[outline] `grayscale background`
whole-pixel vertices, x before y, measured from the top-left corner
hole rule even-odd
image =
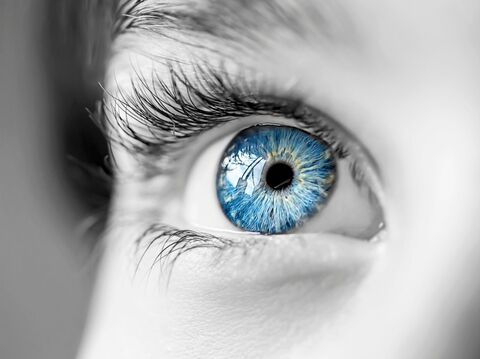
[[[66,194],[69,190],[62,165],[62,148],[59,144],[57,102],[61,100],[51,92],[52,77],[45,69],[44,58],[49,39],[42,38],[45,26],[49,20],[45,13],[45,2],[38,0],[0,0],[0,208],[0,359],[41,359],[74,358],[80,339],[88,304],[93,275],[89,250],[75,239],[79,230],[78,224],[84,214],[79,206]]]

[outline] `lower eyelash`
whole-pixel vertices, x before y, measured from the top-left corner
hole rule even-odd
[[[181,255],[194,249],[205,248],[217,249],[220,250],[233,247],[234,243],[233,241],[206,233],[198,232],[191,230],[184,230],[165,224],[153,224],[142,233],[135,241],[136,251],[138,258],[135,273],[137,273],[147,257],[147,254],[158,245],[161,248],[155,249],[157,253],[153,258],[149,266],[149,272],[155,267],[159,265],[161,273],[168,273],[167,277],[169,278],[174,264]]]

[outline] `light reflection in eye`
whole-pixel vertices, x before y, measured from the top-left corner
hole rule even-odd
[[[284,233],[301,225],[305,219],[313,215],[325,204],[336,177],[336,163],[331,149],[317,138],[297,128],[282,126],[255,126],[240,132],[229,145],[221,162],[217,179],[217,193],[220,204],[227,218],[239,228],[249,231],[270,234]]]
[[[225,176],[226,182],[231,184],[239,191],[241,191],[251,196],[254,190],[259,184],[262,178],[262,173],[266,162],[265,158],[256,156],[248,152],[238,152],[233,160],[235,164],[231,163],[232,158],[228,157],[225,157],[221,165],[225,172]]]

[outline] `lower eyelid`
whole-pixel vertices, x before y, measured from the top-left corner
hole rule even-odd
[[[169,276],[179,260],[188,256],[188,260],[180,261],[188,267],[192,265],[196,268],[228,270],[234,267],[241,271],[257,271],[259,277],[277,275],[283,276],[308,275],[319,275],[334,271],[348,271],[361,268],[367,268],[382,246],[378,241],[353,241],[349,238],[333,234],[290,234],[270,236],[258,235],[246,233],[233,235],[229,233],[218,233],[212,234],[180,229],[167,225],[158,224],[150,227],[137,242],[137,272],[158,270],[161,276]]]

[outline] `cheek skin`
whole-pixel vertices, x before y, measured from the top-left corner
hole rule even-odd
[[[389,236],[384,258],[377,266],[365,288],[366,296],[350,326],[352,333],[347,340],[364,349],[370,357],[382,357],[397,358],[394,354],[397,349],[399,358],[433,357],[438,358],[448,357],[447,347],[454,348],[463,332],[458,330],[460,319],[472,304],[466,302],[474,296],[478,299],[478,284],[471,282],[472,274],[478,271],[479,248],[478,239],[479,228],[475,215],[479,213],[480,194],[478,188],[480,167],[478,141],[475,137],[479,129],[475,122],[479,111],[465,115],[463,106],[455,106],[450,111],[443,107],[441,114],[419,108],[405,116],[415,130],[408,132],[397,131],[398,148],[402,150],[402,155],[388,161],[390,167],[385,176],[387,195],[387,219]],[[367,339],[363,329],[368,322],[370,336],[383,338],[375,347],[366,348]],[[428,123],[424,118],[435,118],[436,124]],[[439,98],[435,103],[443,103]],[[374,307],[370,303],[380,303]]]
[[[451,86],[449,96],[421,99],[426,106],[416,109],[414,116],[409,116],[409,131],[397,132],[398,143],[408,144],[403,160],[398,159],[390,173],[398,179],[391,178],[392,218],[392,242],[387,259],[399,277],[385,302],[401,305],[393,319],[399,323],[396,327],[405,339],[424,343],[417,350],[438,350],[436,358],[445,350],[439,343],[449,346],[462,332],[455,329],[460,312],[468,307],[465,302],[470,296],[468,292],[476,290],[469,281],[479,259],[474,254],[479,252],[478,238],[479,228],[475,215],[479,212],[480,194],[478,190],[480,163],[477,134],[479,130],[479,110],[462,98],[462,89]],[[391,312],[392,308],[384,308],[384,312]],[[430,90],[437,94],[437,87]],[[444,104],[439,109],[438,104]]]
[[[111,238],[112,247],[105,259],[98,286],[100,291],[96,305],[100,310],[92,316],[97,320],[92,325],[86,347],[92,352],[85,351],[84,357],[89,358],[90,353],[110,353],[118,351],[119,358],[127,357],[136,350],[166,357],[182,358],[205,357],[225,358],[230,357],[255,358],[260,355],[277,358],[286,357],[295,344],[304,340],[321,328],[330,328],[334,318],[347,310],[347,305],[371,262],[372,248],[361,243],[354,249],[349,241],[337,238],[325,239],[297,247],[288,243],[263,247],[246,256],[243,251],[220,254],[205,250],[194,251],[181,257],[175,265],[167,285],[165,272],[161,273],[158,266],[151,270],[150,265],[158,251],[154,250],[149,253],[132,279],[132,253],[124,248],[129,239],[116,236]]]

